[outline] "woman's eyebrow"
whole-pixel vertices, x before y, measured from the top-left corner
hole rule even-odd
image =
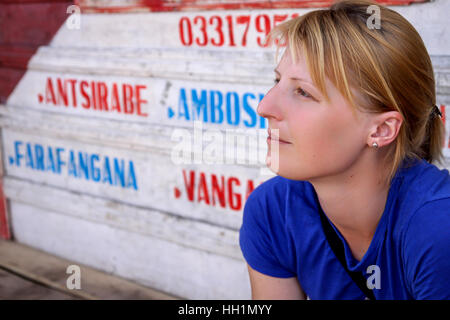
[[[313,84],[309,81],[307,79],[294,77],[290,77],[291,80],[295,80],[302,81],[306,82],[315,88]],[[281,75],[279,71],[276,69],[274,69],[274,72],[278,74],[279,76]]]

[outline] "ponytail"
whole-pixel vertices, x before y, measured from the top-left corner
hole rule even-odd
[[[445,128],[443,120],[441,117],[442,115],[439,110],[437,105],[430,114],[426,127],[426,131],[425,140],[423,144],[422,144],[418,153],[419,153],[421,157],[430,163],[437,162],[443,165],[443,145],[445,142]]]

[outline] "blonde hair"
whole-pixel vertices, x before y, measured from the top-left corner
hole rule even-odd
[[[430,58],[422,39],[413,26],[397,12],[369,0],[345,0],[336,2],[328,9],[315,10],[279,25],[270,32],[269,38],[276,38],[287,43],[292,57],[295,63],[299,54],[303,52],[313,82],[329,103],[329,99],[325,87],[325,76],[330,80],[352,107],[353,114],[358,106],[362,112],[380,113],[390,111],[398,111],[404,119],[396,139],[389,145],[384,162],[390,166],[389,177],[389,184],[404,159],[424,159],[429,162],[438,161],[442,164],[442,147],[444,142],[445,128],[440,116],[430,116],[436,101],[434,73]],[[366,12],[369,5],[377,5],[380,10],[380,28],[369,29],[366,22],[372,14]],[[350,88],[354,88],[360,95],[355,98]]]

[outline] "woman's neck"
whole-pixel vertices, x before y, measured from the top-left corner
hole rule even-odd
[[[390,186],[386,181],[387,173],[385,167],[369,153],[364,154],[348,168],[336,175],[309,180],[317,193],[320,204],[324,212],[345,238],[354,239],[370,243],[380,219],[384,211]]]

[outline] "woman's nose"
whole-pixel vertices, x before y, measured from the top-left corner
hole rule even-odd
[[[277,98],[277,93],[275,88],[272,88],[264,97],[260,102],[258,106],[256,111],[261,117],[268,118],[273,118],[277,120],[281,120],[281,111],[278,105],[279,102]]]

